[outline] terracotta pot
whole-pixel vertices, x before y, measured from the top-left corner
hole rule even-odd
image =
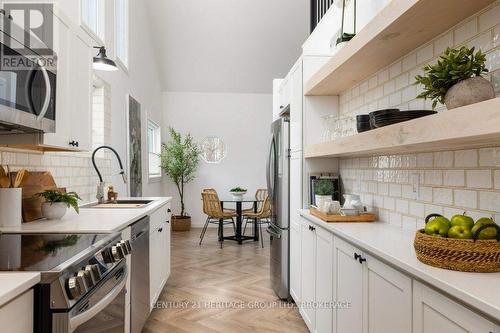
[[[172,231],[178,231],[180,232],[185,231],[189,231],[191,227],[191,217],[189,216],[172,216]]]
[[[489,81],[482,77],[474,77],[459,82],[451,87],[447,92],[445,96],[445,104],[448,109],[458,108],[459,107],[476,103],[490,99],[495,98],[495,94],[493,86]]]

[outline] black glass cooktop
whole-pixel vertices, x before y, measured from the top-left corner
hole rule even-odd
[[[0,271],[51,271],[56,267],[86,250],[92,245],[110,235],[96,234],[35,234],[0,234]]]

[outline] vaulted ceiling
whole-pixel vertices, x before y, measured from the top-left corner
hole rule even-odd
[[[272,93],[272,78],[284,77],[289,69],[301,54],[301,47],[308,35],[309,25],[309,0],[146,0],[146,4],[151,18],[150,22],[164,90],[170,91],[242,93]]]

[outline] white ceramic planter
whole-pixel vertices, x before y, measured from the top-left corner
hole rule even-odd
[[[445,104],[448,110],[476,103],[490,99],[495,98],[495,93],[491,82],[482,77],[473,77],[459,82],[451,87],[447,92],[445,96]]]
[[[230,193],[236,201],[237,200],[242,200],[244,195],[248,192],[245,191],[243,192],[230,192]]]
[[[62,218],[66,213],[67,209],[67,205],[64,203],[59,203],[61,202],[54,203],[46,202],[42,204],[42,214],[46,219],[53,220],[58,220]]]
[[[0,226],[17,226],[21,225],[22,221],[22,188],[0,188]]]

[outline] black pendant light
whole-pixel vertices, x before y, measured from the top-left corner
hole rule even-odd
[[[99,49],[99,53],[93,59],[93,67],[95,70],[110,71],[115,71],[118,69],[116,63],[112,60],[107,57],[106,53],[106,49],[104,46],[98,47],[100,46],[96,46],[93,48]]]

